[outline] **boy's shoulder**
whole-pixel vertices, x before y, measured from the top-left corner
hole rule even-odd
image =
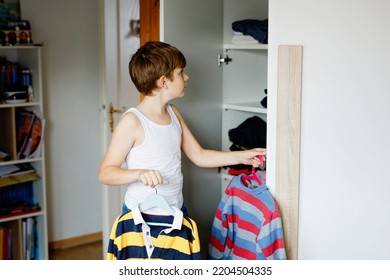
[[[128,110],[124,112],[119,122],[120,123],[121,123],[127,127],[134,127],[140,125],[141,123],[135,112],[131,110]]]

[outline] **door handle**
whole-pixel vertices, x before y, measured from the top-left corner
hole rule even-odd
[[[110,132],[112,133],[114,129],[114,116],[113,118],[114,113],[118,113],[119,114],[123,112],[125,108],[124,106],[123,109],[115,109],[113,106],[112,102],[110,102],[109,109],[108,114],[109,112],[109,120]]]

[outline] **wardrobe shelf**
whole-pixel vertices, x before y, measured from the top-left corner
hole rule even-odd
[[[229,50],[266,50],[268,49],[268,45],[266,44],[224,44],[224,49]]]
[[[267,108],[262,107],[260,103],[261,102],[245,102],[241,103],[231,103],[223,104],[223,108],[226,110],[230,110],[243,111],[247,112],[256,113],[267,114]]]

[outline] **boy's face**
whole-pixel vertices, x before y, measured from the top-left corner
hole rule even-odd
[[[185,95],[185,91],[189,77],[186,73],[185,73],[183,68],[176,68],[173,72],[172,76],[172,80],[167,79],[168,86],[169,90],[172,94],[173,99],[174,98],[181,97]]]

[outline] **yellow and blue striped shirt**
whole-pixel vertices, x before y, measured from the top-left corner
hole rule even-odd
[[[196,223],[192,219],[187,216],[183,216],[183,212],[176,208],[173,216],[152,215],[141,213],[136,206],[133,210],[121,215],[116,218],[111,231],[107,255],[107,259],[112,260],[141,259],[172,260],[200,260],[200,245],[197,227]]]

